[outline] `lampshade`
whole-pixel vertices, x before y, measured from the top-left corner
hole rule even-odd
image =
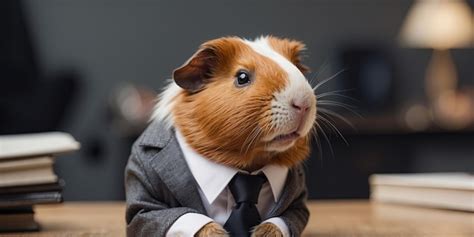
[[[401,30],[400,35],[401,44],[405,46],[412,47],[431,48],[438,49],[459,48],[471,46],[474,40],[474,33],[472,13],[468,4],[463,0],[417,0],[409,11]]]

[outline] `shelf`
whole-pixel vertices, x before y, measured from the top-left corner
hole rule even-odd
[[[346,119],[353,125],[351,126],[340,120],[336,121],[336,127],[344,134],[353,135],[351,134],[370,135],[398,135],[421,134],[466,134],[474,133],[474,122],[467,126],[461,129],[446,129],[433,124],[424,130],[415,130],[410,128],[394,115],[385,115],[381,116],[357,117],[346,117]]]

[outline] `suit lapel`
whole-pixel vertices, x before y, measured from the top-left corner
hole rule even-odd
[[[272,209],[269,214],[269,217],[273,217],[280,216],[289,206],[296,197],[296,195],[298,195],[297,189],[301,184],[298,183],[298,172],[294,169],[290,169],[288,173],[288,174],[283,191],[274,207]]]
[[[192,174],[187,165],[180,148],[175,138],[170,131],[161,132],[161,135],[155,134],[163,138],[164,134],[171,137],[161,140],[168,140],[167,144],[163,146],[161,151],[153,157],[152,164],[154,170],[155,170],[167,187],[182,206],[189,207],[194,209],[203,214],[207,213],[206,212],[197,188],[197,184]]]

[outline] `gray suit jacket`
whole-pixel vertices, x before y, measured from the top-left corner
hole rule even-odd
[[[164,129],[161,123],[154,121],[146,130],[135,143],[132,148],[132,152],[125,171],[125,182],[127,207],[126,212],[127,236],[165,236],[169,228],[179,217],[187,213],[199,213],[207,215],[198,192],[198,185],[187,165],[173,131]],[[309,215],[308,209],[305,204],[307,194],[303,169],[300,165],[290,169],[283,192],[275,207],[270,213],[270,217],[281,217],[289,228],[292,236],[299,236],[307,223]]]

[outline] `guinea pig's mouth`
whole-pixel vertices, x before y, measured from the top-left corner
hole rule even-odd
[[[276,137],[271,140],[270,139],[270,143],[284,143],[291,142],[299,138],[300,136],[298,132],[296,131],[294,131],[294,132],[286,134],[277,135]]]

